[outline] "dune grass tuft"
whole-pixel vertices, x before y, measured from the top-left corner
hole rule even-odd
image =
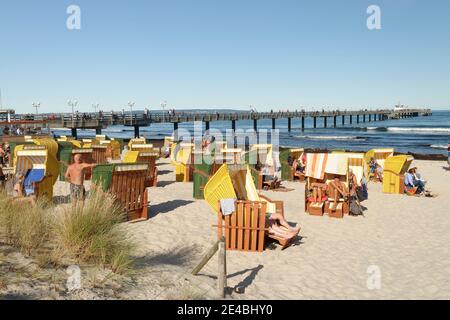
[[[5,192],[0,192],[0,239],[6,243],[15,246],[28,255],[30,255],[36,250],[42,248],[50,233],[51,225],[50,227],[49,211],[46,203],[40,201],[34,205],[28,202],[17,201],[7,196]]]
[[[132,247],[123,231],[119,228],[119,224],[127,219],[122,207],[117,203],[112,195],[104,192],[98,188],[91,189],[89,198],[83,204],[79,204],[75,206],[67,206],[59,217],[55,224],[54,234],[58,249],[65,255],[76,260],[81,263],[91,263],[103,267],[111,268],[115,273],[122,273],[131,267],[132,263],[131,253]]]

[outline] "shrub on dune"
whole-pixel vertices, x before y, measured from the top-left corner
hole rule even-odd
[[[57,246],[63,255],[73,258],[80,262],[91,263],[104,267],[110,267],[114,272],[121,273],[130,267],[132,260],[130,255],[132,248],[123,231],[119,228],[119,224],[127,219],[122,207],[116,202],[114,197],[111,194],[101,191],[98,187],[91,190],[89,198],[82,205],[81,203],[75,206],[67,206],[59,216],[56,222],[54,232]]]

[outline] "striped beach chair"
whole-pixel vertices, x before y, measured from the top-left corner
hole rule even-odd
[[[58,163],[54,155],[44,146],[30,146],[25,149],[18,150],[14,161],[14,171],[16,175],[22,175],[25,177],[24,186],[26,196],[35,196],[37,199],[42,198],[52,201],[53,197],[53,187],[57,180],[59,171],[58,167]]]

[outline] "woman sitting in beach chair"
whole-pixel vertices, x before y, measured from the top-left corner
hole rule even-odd
[[[375,176],[376,180],[380,182],[383,182],[383,169],[377,162],[374,157],[372,157],[369,163],[370,170],[370,174],[374,176]]]

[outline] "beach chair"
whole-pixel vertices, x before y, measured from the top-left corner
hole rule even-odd
[[[106,158],[107,152],[107,146],[103,145],[92,144],[92,155],[93,163],[100,164],[106,163],[107,161],[107,156]]]
[[[404,177],[406,173],[410,167],[414,158],[408,155],[389,156],[385,161],[384,165],[383,178],[383,184],[382,189],[383,193],[394,194],[402,194],[406,193],[415,194],[417,190],[406,190],[404,182]]]
[[[174,138],[171,136],[167,136],[165,137],[164,138],[164,144],[162,148],[161,149],[161,156],[165,158],[169,158],[171,153],[171,148],[174,141]]]
[[[24,182],[24,187],[26,196],[33,196],[37,198],[44,198],[51,202],[53,198],[53,187],[58,178],[58,163],[54,155],[42,145],[40,146],[30,146],[26,149],[18,150],[14,162],[14,171],[16,175],[22,175],[25,177]]]
[[[290,165],[288,161],[289,157],[293,160],[301,158],[305,152],[303,148],[296,148],[294,149],[286,149],[280,152],[280,159],[282,170],[282,179],[288,181],[297,181],[304,182],[306,178],[304,174],[300,172],[296,172],[292,165]]]
[[[132,221],[139,220],[144,220],[148,219],[148,197],[147,190],[145,186],[145,177],[148,171],[148,164],[102,164],[95,167],[93,171],[93,176],[92,183],[100,187],[106,192],[111,192],[123,206],[124,210],[127,212],[128,220]]]
[[[145,187],[157,187],[157,171],[156,160],[159,156],[159,152],[151,151],[128,151],[125,155],[124,159],[124,163],[144,163],[148,165],[148,170],[146,176],[145,183]]]
[[[191,182],[193,178],[193,154],[195,145],[192,143],[186,143],[180,142],[182,143],[173,143],[172,147],[171,156],[172,163],[175,167],[176,182]]]
[[[132,150],[133,145],[136,144],[146,144],[146,139],[143,137],[139,137],[141,138],[136,138],[130,139],[129,144],[128,142],[128,146],[129,150]]]
[[[348,191],[348,178],[349,156],[345,154],[329,154],[317,153],[313,154],[307,153],[307,160],[305,176],[307,177],[305,189],[305,212],[311,215],[321,216],[326,213],[333,218],[342,218],[344,214],[348,214],[350,205],[349,199],[345,195],[338,192],[338,197],[336,200],[333,186],[335,178],[338,178],[341,183],[343,183]],[[314,195],[314,190],[316,190],[316,198]],[[334,204],[336,202],[336,208],[333,208]]]
[[[266,233],[266,204],[265,202],[247,201],[236,201],[235,204],[236,211],[229,215],[225,215],[220,211],[218,215],[218,239],[225,237],[226,250],[232,250],[256,252],[262,252],[264,249]]]
[[[372,157],[375,158],[376,162],[383,168],[384,171],[384,166],[385,160],[389,157],[394,155],[394,149],[392,148],[381,148],[379,149],[373,149],[368,151],[365,155],[365,159],[368,169],[369,167],[369,163]],[[371,179],[374,177],[374,173],[369,173],[369,177],[367,178]]]
[[[215,174],[222,164],[222,161],[221,161],[212,154],[206,154],[201,151],[194,151],[193,155],[194,155],[193,185],[193,197],[196,199],[204,199],[204,188],[207,183],[211,177]],[[201,159],[197,158],[201,155]]]
[[[216,214],[221,215],[220,199],[235,199],[252,203],[262,209],[261,204],[266,204],[266,214],[278,213],[284,216],[284,205],[283,201],[274,201],[258,193],[251,174],[251,171],[248,165],[233,165],[223,164],[207,183],[204,189],[204,194],[205,200]],[[289,245],[294,238],[286,240],[273,235],[267,234],[269,238],[279,241],[283,248]],[[250,208],[244,212],[244,216],[251,213]],[[237,217],[239,219],[239,211]]]
[[[121,146],[119,141],[115,140],[101,140],[100,139],[99,144],[103,146],[106,146],[106,150],[105,155],[106,159],[116,160],[120,159],[121,150]]]

